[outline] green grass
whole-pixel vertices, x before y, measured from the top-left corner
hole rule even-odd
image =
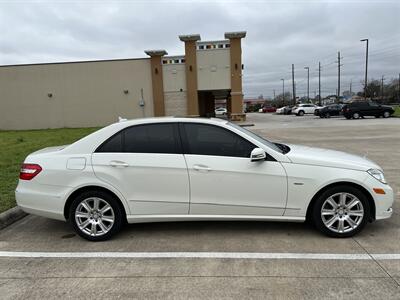
[[[398,107],[395,107],[395,111],[393,115],[393,116],[400,117],[400,106],[396,106]]]
[[[66,128],[62,129],[32,130],[28,131],[0,131],[0,213],[16,205],[14,193],[18,180],[20,167],[26,156],[32,152],[46,147],[69,144],[97,130],[97,128],[86,128],[70,129]]]

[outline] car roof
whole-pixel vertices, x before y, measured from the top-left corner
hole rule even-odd
[[[123,120],[119,122],[115,122],[118,123],[116,124],[123,123],[124,127],[141,124],[159,123],[174,122],[190,122],[210,124],[224,124],[228,123],[228,121],[223,119],[217,118],[194,117],[174,116],[170,116],[168,117],[157,117],[143,118],[128,120]]]

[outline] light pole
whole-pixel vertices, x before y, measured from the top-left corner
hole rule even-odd
[[[304,67],[304,69],[307,69],[307,102],[309,102],[309,67]]]
[[[285,79],[281,79],[283,84],[282,88],[283,96],[283,106],[285,106],[285,96],[284,83]]]
[[[364,97],[366,101],[367,95],[367,81],[368,65],[368,53],[369,39],[362,39],[359,41],[364,42],[366,42],[366,59],[365,70],[365,74],[364,91]]]

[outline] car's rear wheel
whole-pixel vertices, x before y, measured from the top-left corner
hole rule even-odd
[[[356,188],[351,186],[342,185],[331,188],[322,193],[316,201],[313,208],[313,214],[312,214],[314,223],[321,232],[332,237],[350,237],[361,231],[368,221],[370,214],[370,210],[368,200],[364,194]]]
[[[385,111],[384,113],[383,111],[383,117],[386,118],[390,117],[390,112],[389,111]]]
[[[300,110],[302,111],[299,111],[297,115],[300,116],[304,116],[304,111]]]
[[[87,240],[94,241],[103,241],[108,239],[120,231],[123,223],[123,211],[118,202],[112,195],[102,191],[87,191],[77,196],[73,201],[70,210],[69,219],[76,233]]]
[[[359,119],[360,118],[360,114],[356,112],[354,113],[353,113],[352,117],[355,119]]]

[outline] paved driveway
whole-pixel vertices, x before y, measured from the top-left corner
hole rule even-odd
[[[400,119],[369,119],[363,120],[321,119],[311,116],[301,117],[264,114],[249,114],[248,121],[256,124],[250,129],[274,140],[336,149],[367,156],[381,165],[385,170],[387,179],[396,192],[395,213],[391,219],[367,225],[364,231],[355,238],[343,239],[332,239],[321,235],[307,224],[260,222],[201,222],[142,224],[130,225],[112,241],[98,243],[89,243],[76,236],[67,224],[34,216],[27,217],[0,232],[0,299],[69,297],[74,298],[226,298],[275,298],[296,299],[347,298],[351,299],[370,298],[400,299],[400,293],[400,177]],[[26,257],[6,257],[16,251],[23,251]],[[57,257],[29,257],[40,256],[39,251],[45,256],[53,255]],[[150,253],[155,253],[162,257],[148,257]],[[104,257],[93,257],[94,252]],[[65,258],[71,254],[79,257]]]

